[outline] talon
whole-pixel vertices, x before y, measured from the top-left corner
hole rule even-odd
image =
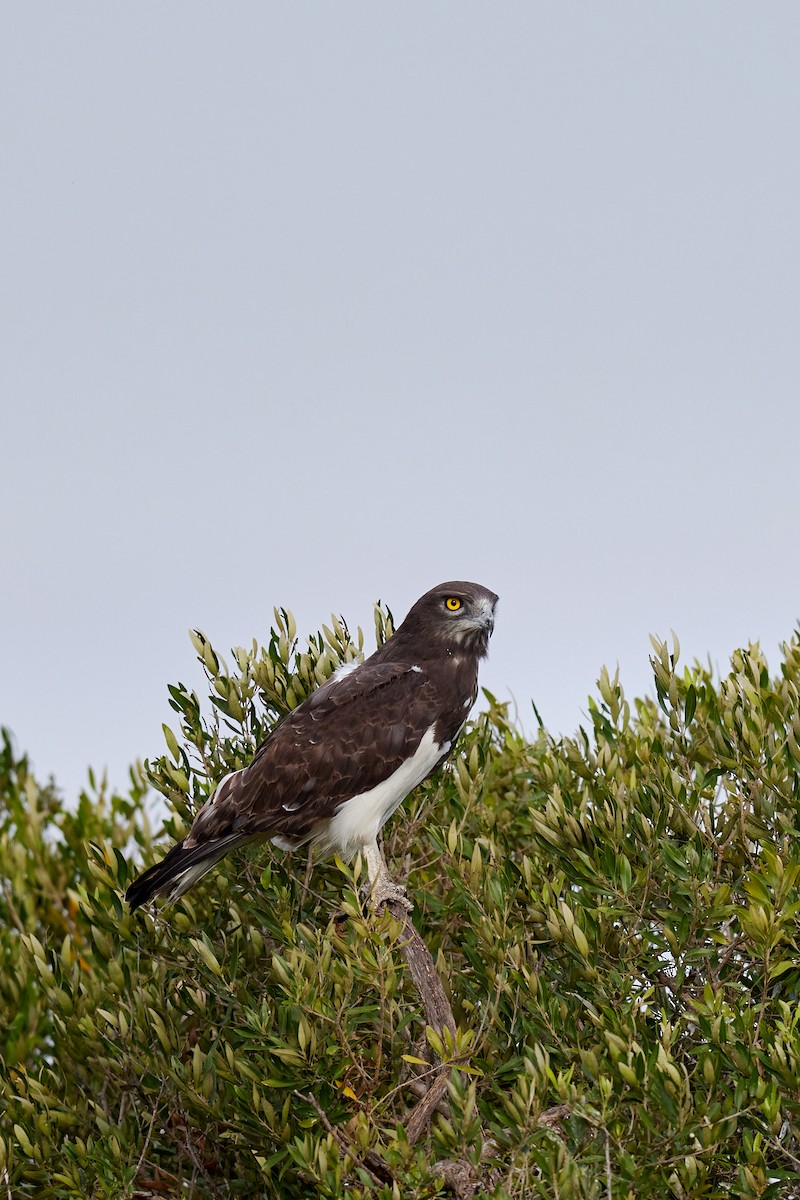
[[[370,892],[369,897],[373,907],[377,912],[384,903],[395,903],[410,913],[413,909],[413,904],[409,901],[404,887],[388,879],[378,879]]]
[[[360,904],[364,909],[369,903],[376,912],[384,903],[396,903],[409,912],[413,911],[413,903],[408,899],[404,886],[396,883],[387,877],[385,880],[378,880],[374,884],[367,882],[359,888],[358,895]],[[344,917],[344,913],[339,914]]]
[[[359,892],[363,905],[368,899],[376,912],[384,903],[396,903],[409,912],[413,911],[413,906],[406,896],[405,886],[395,882],[391,877],[376,843],[367,843],[360,850],[367,867],[367,882]]]

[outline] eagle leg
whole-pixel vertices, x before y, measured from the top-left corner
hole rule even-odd
[[[413,906],[407,897],[404,886],[392,880],[376,841],[361,846],[361,853],[367,867],[368,882],[366,890],[374,909],[378,911],[383,904],[390,902],[396,903],[408,911],[412,911]]]

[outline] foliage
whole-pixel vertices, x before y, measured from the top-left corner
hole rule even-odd
[[[234,854],[175,906],[130,915],[120,895],[136,870],[158,858],[222,774],[243,764],[274,721],[363,646],[339,621],[299,649],[290,615],[279,611],[268,648],[236,649],[231,670],[200,633],[193,639],[210,684],[210,711],[182,684],[170,689],[179,728],[165,730],[168,755],[132,773],[128,795],[83,794],[74,812],[50,786],[40,786],[5,734],[0,761],[0,1196],[49,1197],[436,1197],[447,1190],[445,1161],[471,1164],[477,1195],[497,1197],[766,1197],[796,1194],[800,1177],[799,814],[800,798],[800,639],[787,644],[775,679],[756,645],[737,652],[720,682],[701,664],[680,671],[677,647],[654,642],[655,699],[627,703],[618,679],[602,672],[586,725],[574,738],[525,737],[493,699],[464,735],[454,765],[421,787],[387,829],[386,856],[408,880],[418,926],[438,963],[459,1027],[454,1044],[443,1045],[425,1026],[398,947],[398,923],[363,912],[358,899],[359,866],[308,865],[264,846]],[[424,1082],[434,1051],[454,1062],[448,1101],[418,1145],[410,1146],[403,1122]],[[147,817],[148,781],[169,803],[164,836],[154,840]],[[369,1150],[380,1152],[392,1175],[381,1181],[370,1168]],[[391,620],[378,611],[379,640]]]

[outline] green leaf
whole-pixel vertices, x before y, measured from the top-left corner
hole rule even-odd
[[[620,883],[621,888],[624,894],[628,893],[630,889],[632,881],[632,871],[630,863],[626,855],[623,852],[619,857],[618,864]]]

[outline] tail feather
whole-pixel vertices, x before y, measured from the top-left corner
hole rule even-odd
[[[236,833],[201,845],[185,848],[183,840],[173,846],[162,861],[148,869],[128,887],[126,897],[132,912],[155,896],[176,900],[215,865],[228,851],[250,839]]]

